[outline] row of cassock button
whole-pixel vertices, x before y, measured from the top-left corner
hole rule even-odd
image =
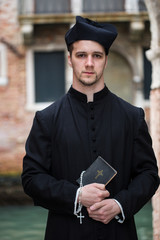
[[[96,137],[95,132],[96,128],[94,124],[96,124],[92,121],[95,119],[94,110],[94,106],[92,103],[90,106],[91,113],[90,111],[90,119],[92,120],[91,123],[91,135],[93,146],[92,144],[93,148],[93,152],[96,156],[97,152],[95,144],[96,142]]]

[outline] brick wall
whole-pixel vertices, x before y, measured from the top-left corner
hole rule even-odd
[[[24,142],[28,133],[31,123],[31,117],[34,113],[26,113],[25,108],[26,94],[25,71],[25,49],[22,44],[20,30],[17,19],[17,11],[16,0],[2,0],[0,4],[0,42],[6,46],[7,62],[8,71],[7,69],[8,84],[4,86],[0,86],[0,152],[0,173],[11,172],[21,172],[22,162],[22,157],[24,153]]]

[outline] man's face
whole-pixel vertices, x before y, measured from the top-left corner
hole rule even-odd
[[[69,63],[69,64],[73,69],[73,83],[79,84],[85,86],[92,86],[96,84],[104,82],[103,76],[104,68],[106,67],[107,61],[107,57],[104,48],[98,43],[94,41],[86,40],[81,40],[74,43],[73,44],[73,48],[71,56],[68,57]]]

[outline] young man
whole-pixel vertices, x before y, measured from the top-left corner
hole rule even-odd
[[[65,38],[68,49],[70,52],[68,59],[69,64],[73,70],[73,83],[67,94],[47,108],[36,113],[31,131],[27,140],[26,147],[26,154],[24,158],[22,178],[23,187],[26,193],[33,198],[35,204],[47,208],[49,212],[45,238],[46,240],[57,239],[62,240],[99,239],[120,240],[136,240],[137,236],[133,217],[153,195],[158,187],[159,183],[158,171],[155,158],[151,144],[151,141],[144,118],[144,113],[142,109],[135,107],[124,101],[109,91],[104,84],[103,72],[107,64],[107,57],[109,49],[117,35],[116,28],[108,24],[101,25],[88,19],[77,17],[76,24],[67,33]],[[79,187],[76,180],[80,177],[81,173],[89,167],[99,155],[117,170],[117,175],[105,188],[105,184],[92,183]]]

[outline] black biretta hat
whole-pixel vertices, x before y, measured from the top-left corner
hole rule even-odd
[[[93,21],[87,18],[84,18],[80,16],[77,16],[76,19],[76,24],[67,32],[65,36],[65,40],[67,45],[68,50],[69,50],[69,46],[76,41],[81,40],[90,40],[95,41],[102,45],[105,49],[106,55],[108,55],[109,49],[117,36],[117,32],[116,28],[112,25],[107,23],[103,24]]]

